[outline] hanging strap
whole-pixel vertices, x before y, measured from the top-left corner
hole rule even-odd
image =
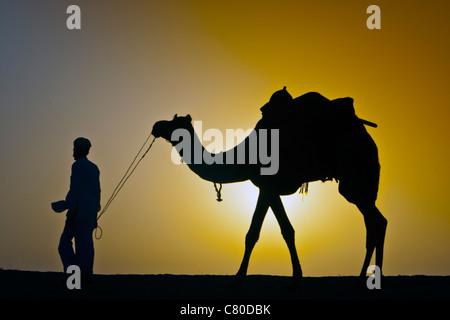
[[[214,183],[215,190],[217,194],[217,201],[220,202],[223,200],[221,197],[222,183],[219,183],[219,189],[217,186],[215,182]]]

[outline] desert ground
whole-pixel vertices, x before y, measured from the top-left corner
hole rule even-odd
[[[357,277],[340,276],[336,277],[304,277],[302,287],[293,289],[289,286],[291,277],[262,275],[249,275],[241,288],[237,289],[230,289],[229,285],[234,277],[230,275],[179,275],[163,274],[135,275],[131,274],[125,275],[120,274],[112,275],[95,275],[94,284],[81,284],[81,289],[75,289],[69,290],[66,285],[66,280],[70,275],[57,272],[44,272],[9,270],[0,270],[0,299],[5,300],[71,300],[75,299],[94,300],[152,300],[205,301],[232,300],[236,301],[249,300],[256,301],[297,300],[450,300],[450,276],[427,276],[423,275],[409,276],[385,276],[381,290],[357,290],[352,287]]]
[[[380,290],[354,289],[355,277],[305,277],[300,289],[291,287],[290,276],[249,275],[240,289],[230,289],[229,285],[234,277],[230,275],[183,275],[161,274],[137,275],[130,274],[96,275],[93,284],[82,284],[80,289],[68,289],[66,283],[69,275],[56,272],[44,272],[9,270],[0,270],[0,305],[4,311],[10,309],[17,315],[23,312],[26,316],[32,310],[34,314],[49,314],[57,310],[70,310],[71,315],[79,314],[84,317],[87,312],[95,317],[104,315],[106,310],[114,310],[118,313],[126,315],[145,315],[150,318],[179,319],[223,318],[228,319],[244,318],[269,319],[288,319],[306,314],[345,316],[367,311],[373,317],[382,317],[394,310],[396,314],[408,315],[425,314],[438,316],[443,314],[450,299],[450,276],[391,276],[385,277]]]

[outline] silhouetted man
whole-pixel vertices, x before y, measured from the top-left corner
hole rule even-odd
[[[89,140],[85,138],[77,138],[74,142],[73,156],[75,160],[72,166],[70,182],[70,189],[66,196],[65,200],[52,203],[52,207],[55,212],[62,212],[67,210],[65,226],[60,239],[58,249],[63,265],[65,272],[68,266],[73,265],[79,266],[82,276],[82,280],[86,282],[92,282],[93,272],[94,250],[92,234],[97,224],[97,213],[100,209],[100,191],[99,170],[97,166],[87,159],[91,144]],[[75,252],[73,246],[72,239],[75,239]]]

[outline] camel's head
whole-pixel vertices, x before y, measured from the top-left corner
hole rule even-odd
[[[165,139],[170,142],[172,134],[176,129],[184,128],[182,129],[188,129],[192,128],[192,119],[190,115],[184,116],[179,116],[178,117],[176,113],[172,120],[164,120],[156,122],[153,127],[152,132],[153,136],[157,138],[161,137]]]

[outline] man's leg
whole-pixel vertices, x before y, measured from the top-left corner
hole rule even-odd
[[[64,229],[61,235],[60,240],[58,247],[58,251],[63,265],[64,271],[65,273],[70,265],[77,265],[77,260],[76,256],[74,252],[72,240],[74,236],[74,230],[73,226],[66,221]]]
[[[78,226],[76,236],[75,234],[75,239],[76,255],[79,267],[80,267],[82,275],[86,280],[91,280],[93,275],[94,251],[94,246],[92,234],[93,234],[94,227],[93,223],[83,223]]]

